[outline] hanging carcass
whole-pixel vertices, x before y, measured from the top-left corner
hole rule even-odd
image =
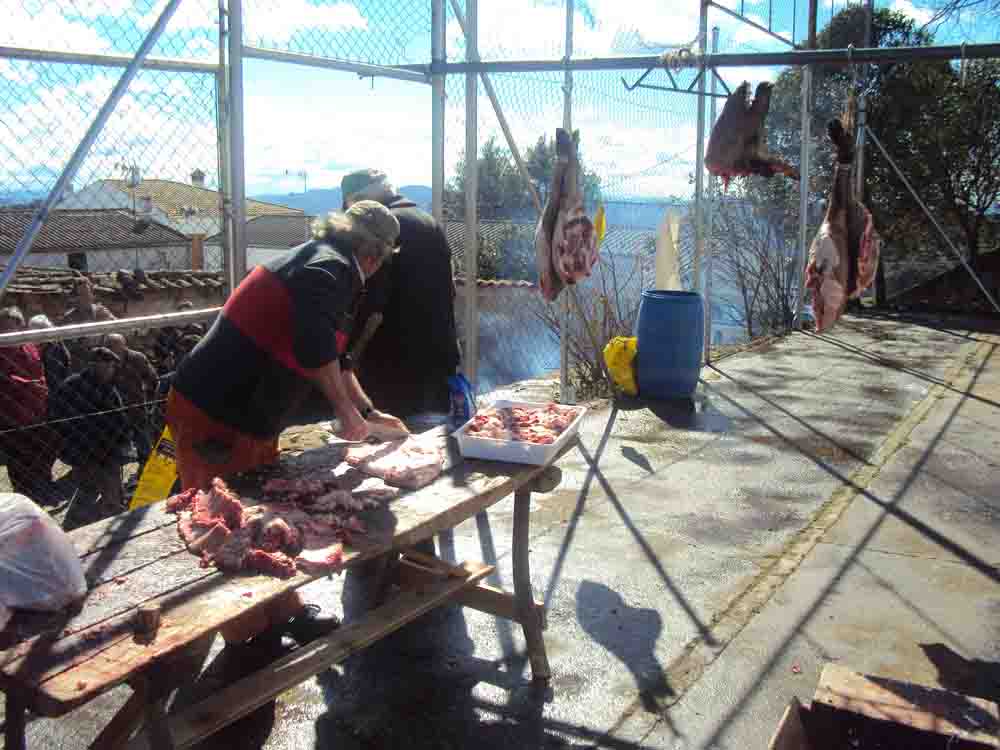
[[[709,173],[722,178],[726,188],[732,177],[755,174],[768,178],[780,173],[797,180],[799,174],[796,169],[779,158],[768,153],[767,148],[765,122],[769,110],[772,84],[764,81],[757,85],[752,105],[749,101],[749,82],[743,82],[728,97],[722,111],[711,132],[705,155],[705,166]]]
[[[810,256],[806,271],[805,286],[811,291],[816,330],[822,332],[830,328],[842,315],[849,299],[858,298],[874,281],[879,260],[881,240],[875,228],[870,211],[863,205],[855,194],[852,165],[854,154],[854,102],[852,97],[842,119],[829,121],[827,129],[837,155],[825,217],[810,248]]]
[[[556,132],[556,159],[550,192],[535,231],[536,260],[542,294],[547,301],[554,301],[565,285],[572,285],[589,276],[598,258],[598,249],[604,233],[604,208],[599,209],[595,221],[591,221],[585,211],[578,152],[578,130],[571,135],[560,127]]]

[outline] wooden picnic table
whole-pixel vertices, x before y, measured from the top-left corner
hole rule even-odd
[[[368,560],[387,561],[399,592],[358,620],[299,648],[260,671],[231,684],[200,703],[167,716],[164,706],[173,688],[196,677],[220,628],[257,617],[275,597],[323,577],[300,574],[286,580],[254,574],[235,575],[201,567],[177,534],[177,517],[160,502],[70,532],[88,581],[88,593],[81,607],[55,615],[17,612],[0,645],[0,685],[6,696],[5,749],[25,749],[27,714],[57,718],[126,682],[133,691],[129,699],[98,736],[90,748],[186,748],[443,603],[457,602],[522,624],[534,679],[547,680],[550,674],[542,635],[545,611],[531,591],[528,544],[530,492],[551,490],[559,483],[558,468],[463,459],[442,427],[421,436],[446,446],[445,472],[431,485],[397,498],[361,515],[370,531],[344,548],[345,569]],[[513,492],[514,496],[513,538],[514,594],[508,593],[481,582],[494,568],[479,561],[455,565],[410,549],[486,509]],[[281,458],[281,471],[298,477],[339,463],[342,449],[328,445]],[[261,477],[231,478],[230,485],[249,503],[260,488]],[[136,629],[140,608],[159,611],[159,627],[152,636]]]

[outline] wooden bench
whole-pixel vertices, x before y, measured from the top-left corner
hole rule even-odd
[[[26,714],[59,717],[125,682],[134,693],[90,747],[121,748],[143,724],[147,730],[132,739],[131,747],[184,748],[267,702],[275,696],[385,636],[429,610],[451,601],[520,623],[524,633],[534,679],[547,680],[550,675],[542,634],[545,622],[543,605],[534,599],[530,583],[529,536],[531,492],[553,490],[560,478],[558,468],[464,460],[441,428],[426,434],[447,449],[445,472],[430,486],[408,493],[363,515],[370,532],[345,549],[345,569],[375,559],[385,560],[400,593],[378,606],[365,618],[301,648],[268,667],[267,673],[236,682],[209,700],[167,717],[164,707],[173,687],[199,673],[216,633],[225,625],[263,613],[276,597],[320,578],[303,574],[284,580],[255,575],[228,575],[201,567],[177,535],[176,518],[159,503],[75,530],[70,534],[88,576],[89,594],[79,611],[49,615],[18,614],[11,629],[15,640],[0,652],[0,687],[6,694],[5,748],[24,749]],[[514,593],[505,592],[482,582],[493,568],[477,561],[455,566],[411,549],[483,511],[514,493],[513,540]],[[281,459],[285,469],[295,474],[336,466],[341,453],[332,445]],[[152,634],[136,627],[142,606],[159,610],[159,625]],[[250,498],[260,482],[242,485],[235,479],[231,486]]]

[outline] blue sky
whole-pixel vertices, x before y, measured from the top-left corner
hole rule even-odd
[[[302,179],[286,172],[307,171],[309,187],[334,187],[347,170],[376,165],[388,171],[396,184],[430,183],[431,92],[428,86],[251,60],[245,70],[246,173],[248,194],[301,191]],[[610,196],[685,194],[694,156],[696,97],[647,91],[625,92],[618,77],[635,78],[633,72],[576,74],[573,123],[583,133],[585,160],[602,176]],[[49,188],[119,73],[112,70],[0,60],[0,191]],[[122,161],[137,163],[145,176],[184,180],[196,166],[216,178],[213,89],[210,77],[142,72],[119,107],[76,183],[113,176]],[[429,55],[430,0],[246,0],[245,15],[247,44],[371,62],[423,63]],[[5,22],[0,29],[0,44],[89,52],[132,52],[164,4],[161,0],[0,0]],[[644,0],[576,0],[575,55],[648,54],[692,41],[697,32],[697,3]],[[480,50],[484,59],[559,58],[563,53],[564,13],[562,0],[480,0]],[[531,76],[494,76],[494,82],[516,140],[524,148],[562,123],[561,75],[538,74]],[[153,54],[215,61],[218,55],[214,0],[186,0]],[[775,0],[774,7],[746,0],[744,13],[780,33],[802,38],[807,0]],[[721,26],[723,51],[783,50],[783,45],[713,9],[709,23]],[[450,78],[446,126],[449,170],[464,146],[464,79]],[[485,95],[479,95],[480,142],[501,132]],[[730,87],[742,80],[774,79],[775,69],[743,68],[722,71]],[[449,11],[448,56],[459,60],[464,53],[458,25]],[[901,9],[922,20],[929,12],[908,0],[888,0],[877,5]],[[820,0],[820,28],[845,0]],[[647,81],[667,82],[662,70]],[[693,74],[684,72],[679,81],[687,84]]]

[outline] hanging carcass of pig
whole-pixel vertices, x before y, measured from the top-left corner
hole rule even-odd
[[[565,286],[574,284],[589,276],[598,259],[598,251],[604,228],[603,209],[599,210],[595,223],[585,212],[581,170],[578,157],[578,130],[571,135],[560,127],[556,132],[556,159],[550,193],[536,227],[535,236],[536,260],[542,294],[547,301],[554,301]]]
[[[879,260],[881,240],[875,228],[871,214],[855,194],[852,165],[854,154],[854,102],[852,97],[843,116],[828,123],[828,135],[835,148],[836,160],[825,217],[812,244],[804,284],[811,292],[816,331],[821,333],[829,329],[843,314],[849,299],[858,298],[874,281]]]
[[[799,176],[798,170],[767,151],[765,121],[769,110],[772,84],[764,81],[757,85],[752,105],[749,101],[749,82],[743,82],[728,97],[722,111],[711,132],[704,159],[705,166],[709,173],[722,178],[726,189],[731,178],[754,174],[768,178],[781,173],[796,180]]]

